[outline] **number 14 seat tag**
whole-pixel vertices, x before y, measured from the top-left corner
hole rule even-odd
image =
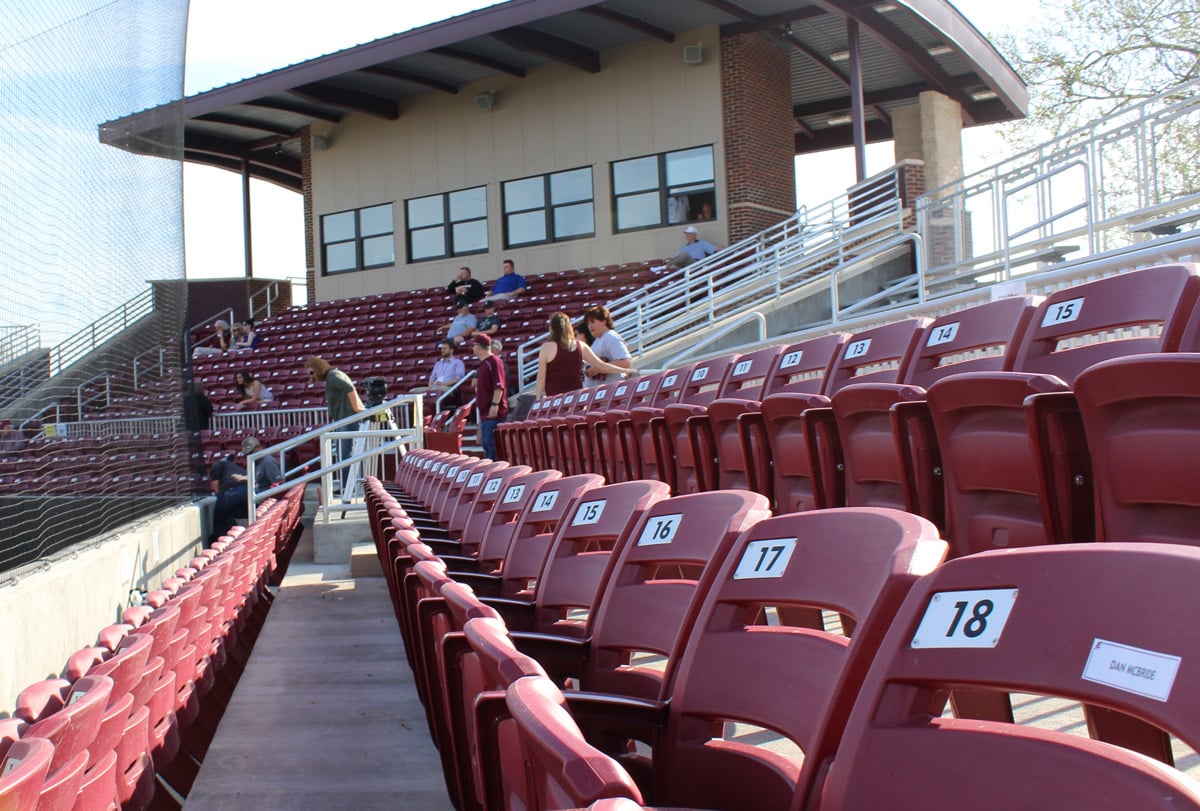
[[[909,647],[917,649],[954,648],[991,648],[997,645],[1018,594],[1018,590],[1012,588],[940,592],[933,594]]]

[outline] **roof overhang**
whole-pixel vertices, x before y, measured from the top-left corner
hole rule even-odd
[[[852,145],[850,75],[847,59],[847,20],[857,22],[867,141],[892,138],[891,111],[912,102],[924,91],[935,90],[961,103],[966,126],[1020,118],[1028,102],[1026,87],[998,51],[946,0],[666,0],[515,0],[337,52],[189,97],[183,101],[184,160],[244,173],[299,191],[302,177],[300,137],[306,126],[337,122],[352,112],[392,120],[401,116],[406,98],[428,93],[457,94],[463,86],[499,74],[521,77],[540,65],[556,62],[587,73],[601,71],[601,52],[649,38],[671,43],[679,33],[703,25],[719,25],[723,35],[762,30],[791,50],[791,84],[798,154]],[[178,155],[168,144],[180,120],[177,102],[100,125],[101,142],[141,154]]]

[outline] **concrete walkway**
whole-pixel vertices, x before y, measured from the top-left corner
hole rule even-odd
[[[376,809],[436,811],[452,809],[443,781],[441,766],[418,699],[382,577],[350,579],[349,566],[312,564],[311,529],[307,529],[185,806],[188,811],[236,809]]]

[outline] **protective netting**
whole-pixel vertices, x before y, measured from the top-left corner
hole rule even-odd
[[[182,215],[182,103],[187,2],[182,0],[21,0],[0,4],[0,121],[4,127],[0,155],[0,572],[33,561],[190,496],[194,484],[188,461],[188,438],[181,421],[184,384],[179,344],[185,309]],[[154,158],[101,143],[100,125],[153,107],[160,113]]]

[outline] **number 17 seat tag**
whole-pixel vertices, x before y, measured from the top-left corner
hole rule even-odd
[[[1010,588],[943,592],[934,593],[909,646],[916,649],[955,648],[991,648],[997,645],[1018,594],[1018,590]]]
[[[733,575],[734,580],[774,578],[781,578],[785,572],[797,542],[796,538],[780,538],[782,539],[759,540],[749,542]]]

